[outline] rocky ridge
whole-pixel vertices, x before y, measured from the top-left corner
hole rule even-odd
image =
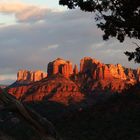
[[[24,83],[31,82],[35,82],[47,77],[47,73],[44,72],[40,70],[35,71],[23,70],[19,70],[17,74],[17,81],[22,82],[26,82]]]
[[[99,61],[95,59],[93,59],[89,57],[86,57],[82,59],[80,63],[80,73],[83,73],[89,75],[89,73],[91,77],[96,80],[107,79],[112,79],[114,78],[123,80],[134,81],[139,81],[140,79],[140,69],[134,70],[129,68],[125,68],[120,64],[115,65],[113,64],[104,64]]]
[[[99,61],[90,57],[84,57],[80,62],[80,69],[79,78],[81,88],[82,88],[90,93],[95,92],[105,92],[107,91],[111,93],[117,92],[121,92],[125,89],[126,89],[131,85],[133,85],[139,82],[139,69],[135,70],[129,68],[125,68],[121,65],[119,64],[113,65],[115,64],[106,64],[102,63]]]
[[[25,101],[40,101],[46,99],[50,101],[55,101],[61,103],[68,104],[72,102],[79,102],[83,100],[85,96],[89,95],[94,95],[94,93],[110,93],[121,92],[124,90],[140,81],[140,69],[134,70],[129,68],[125,68],[121,65],[119,64],[115,65],[111,64],[106,64],[102,63],[99,61],[90,57],[84,57],[80,62],[80,70],[78,70],[78,66],[76,64],[73,69],[73,67],[72,62],[59,58],[49,63],[47,71],[48,71],[48,76],[42,74],[42,72],[38,72],[37,74],[32,74],[32,73],[28,75],[28,71],[20,71],[17,76],[17,81],[23,81],[26,83],[27,80],[32,81],[32,83],[24,85],[17,85],[9,88],[9,93],[16,96],[19,99],[21,99]],[[37,78],[33,78],[35,77],[32,75],[37,75]]]

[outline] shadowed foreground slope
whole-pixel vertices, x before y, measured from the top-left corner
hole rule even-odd
[[[34,131],[34,135],[35,133],[37,137],[33,138],[34,137],[30,138],[33,139],[40,140],[38,139],[45,140],[59,140],[59,138],[52,124],[46,119],[42,117],[34,111],[21,103],[21,102],[17,100],[12,96],[5,91],[0,89],[0,98],[1,108],[0,108],[3,112],[3,110],[7,110],[6,116],[4,116],[2,115],[5,114],[1,112],[2,117],[1,115],[0,121],[4,127],[5,123],[3,123],[5,119],[5,117],[8,119],[7,116],[13,118],[10,118],[11,124],[9,123],[8,127],[10,127],[12,123],[15,123],[15,127],[17,122],[18,123],[20,118],[22,120],[23,126],[26,126],[27,124],[27,131]],[[14,116],[16,116],[17,117],[12,117],[12,116],[14,112]],[[1,134],[3,138],[4,140],[3,134]],[[9,138],[6,136],[5,136],[5,137]],[[5,122],[7,123],[7,121]],[[10,114],[7,114],[8,113]],[[17,134],[18,136],[18,133]]]
[[[76,112],[75,111],[72,115],[66,116],[60,120],[59,120],[55,122],[57,130],[59,130],[59,132],[63,137],[64,140],[139,140],[140,138],[140,96],[134,95],[123,95],[125,96],[119,95],[113,95],[111,98],[104,102],[86,109],[80,110]]]
[[[139,120],[140,112],[140,104],[139,85],[130,89],[122,94],[115,94],[111,96],[107,99],[92,106],[84,108],[78,108],[72,109],[71,106],[66,106],[62,104],[53,102],[49,106],[47,100],[42,101],[37,103],[29,103],[30,108],[34,108],[37,112],[43,116],[48,118],[54,125],[56,129],[61,136],[63,140],[139,140],[140,136],[140,118]],[[31,129],[29,125],[22,120],[18,123],[19,120],[10,113],[9,112],[7,116],[7,112],[5,109],[5,112],[1,112],[0,116],[4,118],[4,122],[0,122],[0,130],[6,134],[11,137],[12,136],[16,140],[38,140],[37,135],[34,130]],[[133,91],[136,93],[135,95]],[[64,110],[64,112],[60,111]]]

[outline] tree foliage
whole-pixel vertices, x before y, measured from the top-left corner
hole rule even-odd
[[[125,53],[128,57],[128,59],[130,62],[133,58],[135,62],[140,62],[140,47],[137,43],[133,43],[137,45],[137,47],[134,52],[130,52],[126,51]]]
[[[74,9],[78,7],[83,11],[88,12],[94,12],[96,15],[95,20],[97,21],[97,25],[104,33],[103,38],[104,40],[108,40],[111,37],[115,37],[121,42],[123,42],[124,41],[126,37],[128,37],[136,39],[140,39],[140,0],[59,0],[59,4],[61,5],[65,5],[70,9]],[[138,49],[136,49],[136,52],[138,53],[133,53],[134,57],[130,57],[132,56],[131,52],[127,52],[125,53],[129,56],[130,60],[136,57],[135,54],[140,56],[140,53]],[[135,62],[140,62],[140,60],[135,59]]]

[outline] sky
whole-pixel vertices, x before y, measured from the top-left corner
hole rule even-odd
[[[16,80],[16,74],[19,69],[40,70],[47,71],[47,64],[58,57],[60,57],[73,62],[73,64],[80,64],[80,59],[85,56],[89,56],[97,59],[107,64],[111,63],[115,64],[119,63],[126,67],[137,68],[140,66],[132,62],[128,62],[127,58],[124,54],[125,50],[130,51],[135,49],[135,45],[131,42],[136,41],[134,40],[126,39],[124,43],[121,43],[114,38],[107,41],[103,41],[102,37],[103,33],[97,27],[95,22],[93,13],[86,13],[79,10],[69,10],[65,7],[59,5],[59,0],[0,0],[0,65],[0,84],[10,84]]]

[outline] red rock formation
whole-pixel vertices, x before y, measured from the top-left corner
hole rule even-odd
[[[135,76],[135,71],[130,69],[125,69],[127,68],[122,67],[122,65],[118,64],[117,65],[109,64],[104,64],[97,60],[93,59],[89,57],[86,57],[82,59],[80,63],[80,72],[83,73],[84,73],[88,75],[92,75],[92,78],[97,80],[106,79],[111,79],[115,78],[123,80],[134,80],[132,81],[136,80],[139,74],[140,70],[137,70],[137,74]]]
[[[93,59],[89,57],[86,57],[82,59],[80,63],[80,69],[81,77],[79,77],[80,80],[78,81],[82,84],[80,85],[85,88],[85,84],[86,85],[87,91],[91,92],[97,90],[102,90],[102,91],[106,89],[110,90],[110,92],[120,92],[124,89],[128,87],[129,85],[133,85],[138,81],[136,80],[140,80],[140,70],[134,70],[122,67],[120,64],[115,65],[111,64],[104,64],[97,60]]]
[[[127,76],[124,71],[126,70],[119,64],[115,65],[111,64],[109,65],[108,66],[109,70],[111,75],[112,75],[112,77],[125,80],[127,79]]]
[[[21,81],[25,82],[23,81],[28,82],[33,82],[38,81],[42,79],[47,77],[47,74],[44,72],[39,70],[37,71],[33,71],[23,70],[19,70],[17,74],[17,81],[23,82]]]
[[[61,74],[67,78],[71,76],[73,73],[72,63],[69,61],[64,60],[60,58],[58,58],[52,62],[51,61],[48,65],[48,76],[49,76],[60,73]]]
[[[138,68],[136,73],[138,82],[140,82],[140,68]]]
[[[83,73],[89,71],[91,71],[96,68],[97,65],[101,63],[97,60],[96,59],[92,59],[91,57],[83,57],[85,58],[81,59],[80,64],[80,72]]]
[[[76,75],[79,73],[78,68],[78,67],[79,66],[75,65],[73,70],[73,74]]]
[[[46,99],[50,101],[54,101],[60,103],[62,103],[66,105],[72,102],[79,102],[83,100],[85,95],[80,92],[80,88],[72,81],[71,80],[66,78],[63,76],[58,74],[48,78],[42,80],[38,82],[32,84],[32,86],[23,94],[25,95],[19,98],[25,101],[40,101],[44,99]]]
[[[80,72],[78,72],[78,68],[75,64],[74,69],[72,69],[72,63],[59,58],[48,64],[48,77],[44,79],[41,79],[45,77],[41,71],[35,73],[27,71],[19,71],[18,76],[18,81],[28,81],[26,80],[33,81],[31,83],[23,86],[23,85],[16,86],[12,88],[12,86],[9,90],[10,93],[14,95],[18,98],[24,98],[25,101],[38,101],[42,100],[46,98],[51,101],[54,101],[66,104],[68,104],[72,101],[78,102],[79,101],[83,100],[84,96],[81,92],[81,91],[85,93],[86,94],[99,93],[103,93],[110,92],[108,93],[120,92],[125,89],[131,85],[133,85],[138,81],[140,81],[140,69],[136,70],[125,68],[123,67],[119,64],[115,65],[111,64],[104,64],[97,60],[89,57],[86,57],[81,60],[80,65]],[[37,82],[34,81],[39,81]]]
[[[28,90],[31,86],[30,84],[28,85],[21,85],[13,87],[10,87],[8,90],[8,92],[14,96],[18,99],[20,99],[23,95],[24,97],[24,95]]]

